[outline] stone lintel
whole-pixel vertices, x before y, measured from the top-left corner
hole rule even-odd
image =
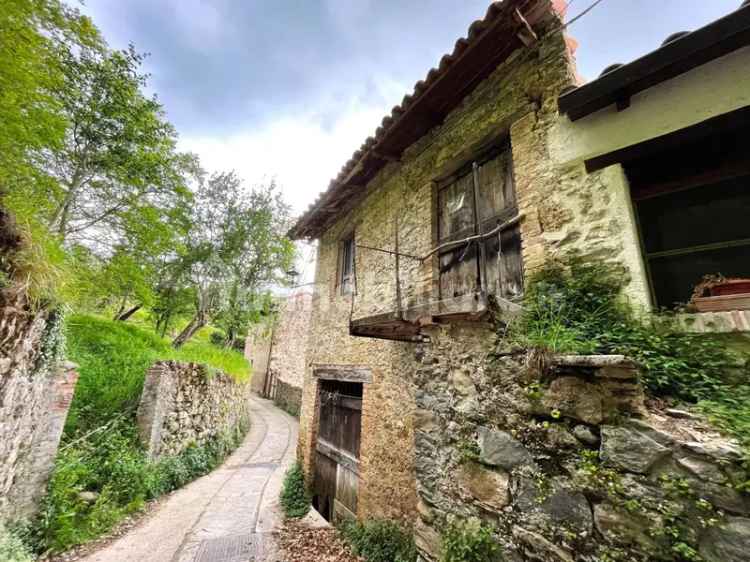
[[[313,377],[322,380],[333,380],[345,382],[364,383],[372,383],[372,370],[368,367],[349,365],[319,365],[313,365]]]

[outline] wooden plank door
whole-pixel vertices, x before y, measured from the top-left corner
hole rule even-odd
[[[322,515],[332,522],[356,517],[358,499],[359,477],[359,461],[361,438],[362,388],[361,383],[344,383],[333,381],[322,381],[320,391],[320,404],[319,427],[316,449],[316,464],[314,488],[318,508]]]

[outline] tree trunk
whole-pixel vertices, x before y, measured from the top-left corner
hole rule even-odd
[[[139,304],[134,306],[128,310],[119,314],[116,318],[117,321],[126,321],[136,312],[142,308],[142,305]]]
[[[123,297],[117,311],[114,315],[112,319],[114,320],[112,321],[117,321],[122,314],[124,313],[126,304],[127,304],[127,297]]]
[[[207,324],[207,315],[203,312],[199,312],[173,341],[171,346],[176,349],[180,348],[183,345],[199,330]]]

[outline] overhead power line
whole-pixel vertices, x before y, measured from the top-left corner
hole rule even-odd
[[[592,4],[562,26],[562,30],[568,27],[587,14],[591,11],[604,0],[596,0]],[[568,8],[572,4],[574,0],[570,0],[572,1],[568,3]]]

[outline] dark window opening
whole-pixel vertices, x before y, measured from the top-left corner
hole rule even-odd
[[[351,235],[350,237],[342,241],[340,249],[340,258],[339,277],[338,281],[342,295],[347,295],[352,293],[354,281],[354,272],[355,246],[354,235]]]
[[[488,153],[482,158],[468,164],[451,177],[440,183],[438,194],[438,243],[443,244],[464,239],[474,235],[491,231],[500,224],[516,216],[517,210],[510,146],[506,143]],[[477,243],[463,244],[439,253],[440,298],[458,297],[473,294],[484,288],[486,293],[513,299],[521,295],[523,286],[520,231],[517,224]],[[481,286],[485,278],[487,287]]]
[[[750,277],[750,157],[745,146],[750,130],[746,129],[727,132],[719,132],[710,138],[690,142],[676,149],[665,150],[631,162],[626,168],[638,217],[642,244],[656,306],[670,308],[689,301],[696,285],[707,275],[721,274],[726,277]]]

